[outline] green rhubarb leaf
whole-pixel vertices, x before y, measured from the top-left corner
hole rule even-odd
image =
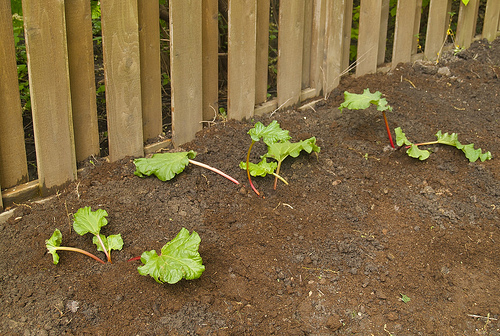
[[[377,110],[381,111],[385,111],[387,110],[392,111],[392,107],[388,105],[386,98],[381,98],[382,94],[378,91],[371,93],[368,88],[364,90],[363,94],[358,94],[350,93],[347,91],[344,92],[344,101],[339,108],[341,111],[345,108],[352,110],[359,110],[368,108],[372,104],[377,105]]]
[[[257,122],[252,129],[251,128],[248,132],[254,142],[258,142],[262,138],[264,143],[268,145],[277,142],[281,142],[286,141],[290,139],[289,132],[288,130],[283,130],[275,119],[268,126],[264,126],[261,122]]]
[[[277,167],[277,163],[273,161],[269,162],[268,162],[266,158],[263,158],[262,161],[257,164],[249,162],[249,171],[252,176],[257,176],[264,177],[268,174],[273,174],[275,171]],[[246,170],[246,162],[240,162],[240,165],[239,165],[241,169]]]
[[[411,144],[411,146],[406,152],[410,157],[417,158],[420,160],[425,160],[430,156],[430,152],[427,150],[423,150],[419,149],[417,145],[413,144]]]
[[[397,127],[395,130],[396,138],[396,142],[398,146],[406,145],[409,146],[413,144],[407,139],[405,134],[402,130],[401,127]]]
[[[202,263],[202,259],[198,251],[201,240],[198,234],[194,230],[190,236],[188,229],[182,228],[175,238],[162,247],[161,255],[157,255],[156,251],[153,250],[144,252],[141,256],[141,260],[144,265],[138,267],[138,272],[142,275],[149,275],[155,279],[158,283],[162,283],[166,282],[170,284],[176,283],[183,278],[190,280],[199,278],[206,268]]]
[[[45,243],[49,253],[52,254],[54,264],[58,264],[59,260],[59,257],[57,253],[57,248],[61,246],[62,240],[62,235],[59,229],[55,229],[54,233],[53,234],[50,239],[46,240]]]
[[[490,152],[482,153],[481,148],[477,149],[474,149],[474,145],[473,143],[466,145],[462,145],[458,140],[458,136],[456,133],[448,134],[449,133],[442,134],[440,130],[439,130],[436,135],[438,139],[437,142],[441,144],[451,145],[463,151],[466,157],[470,162],[474,162],[479,159],[483,162],[486,160],[491,160],[492,156]]]
[[[306,140],[301,141],[296,143],[292,143],[288,141],[284,142],[280,142],[271,144],[268,148],[268,153],[263,156],[267,157],[272,158],[279,162],[283,161],[286,157],[290,156],[295,157],[299,156],[302,149],[308,153],[315,152],[319,152],[321,148],[316,145],[316,139],[317,138],[313,137]]]
[[[194,159],[196,156],[196,152],[192,150],[188,152],[162,153],[155,154],[150,158],[140,158],[133,160],[136,167],[135,175],[140,177],[149,176],[153,174],[162,181],[166,181],[172,179],[177,174],[181,173],[189,163],[189,159]]]
[[[99,235],[107,251],[116,250],[121,250],[123,247],[123,241],[120,234],[116,235],[111,235],[107,237],[101,234]],[[93,243],[97,246],[97,250],[103,252],[105,252],[102,247],[97,236],[93,236]]]
[[[73,228],[79,235],[83,235],[90,232],[94,235],[98,235],[101,227],[107,225],[107,220],[105,217],[108,215],[106,211],[102,209],[99,209],[95,211],[91,211],[91,207],[85,207],[79,209],[74,215],[74,219]]]

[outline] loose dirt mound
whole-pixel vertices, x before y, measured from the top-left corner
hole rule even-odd
[[[183,149],[198,151],[197,159],[220,169],[239,179],[244,186],[237,186],[215,174],[191,165],[171,182],[135,177],[132,159],[110,164],[101,162],[86,168],[82,178],[53,198],[41,204],[19,205],[13,217],[0,227],[2,252],[1,275],[0,327],[3,335],[351,335],[499,335],[500,301],[500,151],[500,41],[489,44],[481,40],[456,57],[451,56],[441,62],[401,65],[387,74],[345,78],[329,98],[310,109],[281,112],[246,122],[221,122],[203,131]],[[266,124],[275,119],[298,141],[315,135],[322,152],[285,160],[281,172],[291,185],[279,184],[276,191],[272,190],[273,178],[254,178],[265,198],[258,198],[249,188],[245,173],[237,165],[245,158],[250,138],[246,133],[257,120]],[[425,162],[407,157],[405,149],[391,150],[381,114],[373,108],[362,111],[338,111],[345,90],[359,94],[366,88],[383,93],[394,110],[387,114],[391,128],[401,127],[412,142],[435,140],[436,131],[459,133],[459,140],[493,152],[493,161],[470,163],[458,149],[441,145],[428,146],[433,152]],[[165,286],[138,274],[139,261],[126,262],[146,250],[158,250],[183,227],[198,232],[202,240],[200,251],[206,270],[200,279]],[[123,250],[112,254],[116,263],[103,265],[84,256],[61,252],[59,265],[53,265],[44,243],[57,227],[63,232],[63,244],[96,251],[89,237],[80,237],[71,230],[71,214],[85,206],[104,209],[109,213],[104,235],[121,233],[125,244]],[[251,158],[256,163],[265,148],[257,143]]]

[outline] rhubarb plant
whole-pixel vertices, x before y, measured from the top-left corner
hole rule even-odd
[[[61,246],[62,242],[62,235],[59,229],[56,229],[50,239],[46,240],[45,243],[49,253],[52,254],[54,264],[59,264],[59,255],[56,253],[59,251],[69,251],[81,253],[88,256],[101,263],[104,264],[106,263],[93,254],[84,250],[78,248]]]
[[[154,175],[162,181],[166,181],[170,180],[183,171],[189,163],[199,166],[212,171],[226,178],[236,184],[240,184],[237,180],[217,169],[200,162],[193,160],[196,156],[196,152],[191,150],[187,152],[161,153],[155,154],[150,158],[140,158],[133,160],[136,167],[135,175],[141,177]]]
[[[182,279],[191,280],[199,278],[205,270],[205,266],[202,263],[202,259],[198,251],[201,240],[198,234],[194,230],[190,236],[188,229],[182,228],[175,238],[162,247],[160,256],[153,250],[143,252],[140,259],[143,265],[138,267],[138,273],[145,276],[150,275],[156,282],[174,284]]]
[[[479,158],[482,162],[492,159],[492,155],[489,151],[484,153],[482,152],[481,148],[475,149],[473,143],[465,145],[461,144],[458,140],[458,135],[455,133],[450,134],[446,133],[442,134],[440,129],[436,134],[437,140],[428,142],[414,144],[408,140],[405,134],[400,127],[395,129],[397,146],[405,146],[407,149],[406,153],[411,157],[421,160],[427,159],[430,155],[430,151],[419,148],[419,146],[423,146],[435,144],[440,144],[449,145],[461,150],[462,150],[466,157],[471,162],[476,162]]]
[[[376,106],[378,111],[382,112],[387,132],[391,147],[395,148],[390,130],[387,119],[385,111],[392,111],[392,107],[388,104],[386,99],[382,97],[381,92],[377,91],[373,93],[370,92],[369,88],[364,90],[363,94],[358,94],[350,93],[346,91],[344,93],[344,101],[339,108],[341,113],[345,107],[351,110],[356,110],[365,109],[371,106],[372,104]]]
[[[94,235],[93,239],[93,243],[97,246],[97,250],[105,253],[108,262],[112,263],[111,254],[111,250],[121,250],[123,246],[123,241],[120,234],[107,236],[100,234],[100,229],[108,223],[105,217],[108,215],[106,211],[102,209],[91,211],[91,207],[85,207],[78,210],[74,215],[73,229],[80,235],[84,235],[87,233],[91,233]],[[104,263],[103,261],[94,255],[84,250],[76,248],[60,246],[62,242],[62,235],[60,230],[56,229],[50,239],[46,240],[46,246],[50,254],[52,254],[54,264],[58,264],[59,258],[57,251],[70,251],[82,253],[94,259],[99,262]]]
[[[295,157],[299,156],[301,151],[305,151],[308,153],[320,151],[320,147],[316,146],[316,138],[314,137],[295,143],[289,141],[290,137],[287,130],[282,130],[279,124],[274,120],[266,127],[260,122],[256,123],[254,128],[250,129],[248,133],[252,138],[252,142],[247,154],[247,161],[240,163],[240,168],[247,170],[247,174],[252,188],[259,196],[260,194],[256,189],[251,181],[251,176],[259,176],[263,177],[270,174],[275,176],[274,187],[276,191],[278,178],[288,185],[286,180],[279,175],[282,162],[289,156]],[[262,156],[262,160],[257,164],[249,162],[250,152],[254,143],[262,139],[267,146],[268,152]],[[276,160],[276,162],[268,162],[267,158]]]
[[[251,176],[265,176],[271,173],[265,159],[259,163],[259,167],[255,167],[251,170],[249,162],[251,151],[255,143],[259,141],[262,137],[264,143],[269,147],[272,143],[288,141],[291,138],[288,130],[283,130],[275,119],[268,126],[264,126],[261,122],[257,122],[248,132],[252,140],[247,153],[246,161],[243,168],[241,164],[239,166],[246,170],[250,186],[257,195],[261,195],[252,183]],[[257,170],[261,170],[258,173]]]

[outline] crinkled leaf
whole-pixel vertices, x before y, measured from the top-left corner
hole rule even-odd
[[[377,110],[381,111],[385,111],[387,110],[392,111],[392,107],[387,104],[387,100],[385,98],[381,98],[382,94],[378,91],[371,93],[367,87],[362,94],[358,94],[350,93],[347,91],[344,92],[344,101],[339,108],[341,111],[346,108],[353,110],[366,109],[372,104],[377,105]]]
[[[455,147],[463,151],[466,157],[470,162],[474,162],[479,159],[483,162],[486,160],[491,160],[492,156],[490,152],[482,153],[481,148],[477,149],[474,149],[474,145],[473,143],[466,145],[462,145],[458,140],[458,135],[455,133],[450,134],[446,133],[442,134],[440,130],[436,134],[438,143],[443,144],[450,145]]]
[[[249,166],[249,171],[252,176],[259,176],[264,177],[268,174],[273,174],[275,171],[277,167],[277,163],[273,161],[269,162],[268,162],[266,158],[263,158],[262,161],[257,164],[251,163],[250,161]],[[244,170],[246,170],[246,162],[240,162],[240,168]]]
[[[257,122],[252,129],[249,130],[248,133],[251,137],[253,141],[257,142],[262,138],[264,143],[268,145],[277,142],[281,142],[286,141],[290,139],[289,132],[288,130],[283,130],[275,119],[268,126],[264,126],[261,122]]]
[[[59,229],[56,229],[50,239],[46,240],[45,243],[49,253],[52,254],[54,264],[58,264],[59,260],[59,257],[57,253],[57,248],[61,245],[62,241],[62,235]]]
[[[412,143],[407,139],[405,134],[400,127],[397,127],[395,130],[396,138],[396,142],[398,146],[400,146],[405,145],[410,146]]]
[[[420,160],[425,160],[430,156],[430,152],[427,150],[423,150],[419,149],[417,145],[413,144],[411,146],[406,152],[410,157],[417,158]]]
[[[166,282],[170,284],[176,283],[183,278],[190,280],[199,278],[206,268],[202,263],[202,259],[198,251],[201,240],[198,234],[194,230],[190,236],[188,229],[182,228],[175,238],[162,247],[161,255],[157,255],[156,251],[153,250],[144,252],[141,256],[141,260],[144,265],[137,268],[141,275],[149,275],[154,278],[157,282],[162,283]]]
[[[73,228],[79,235],[83,235],[90,232],[95,235],[98,235],[101,227],[107,225],[107,221],[105,217],[108,215],[106,211],[102,209],[99,209],[95,211],[91,211],[91,207],[85,207],[79,209],[74,215],[74,219]]]
[[[194,159],[196,156],[196,152],[192,151],[186,152],[164,153],[155,154],[150,158],[140,158],[133,160],[136,167],[135,175],[140,177],[149,176],[153,174],[162,181],[166,181],[172,179],[177,174],[181,173],[189,163],[189,159]]]
[[[407,303],[411,301],[411,298],[406,295],[401,293],[401,300],[405,303]]]
[[[123,241],[120,234],[116,235],[111,235],[107,237],[101,234],[99,235],[107,251],[116,250],[121,250],[123,247]],[[103,252],[105,252],[102,247],[97,236],[93,236],[93,243],[97,246],[97,250]]]
[[[321,148],[316,145],[316,140],[315,136],[310,138],[296,143],[292,143],[288,141],[284,142],[280,142],[271,144],[268,148],[268,152],[264,157],[269,157],[281,162],[288,156],[296,157],[299,156],[302,149],[308,153],[315,152],[319,152]]]

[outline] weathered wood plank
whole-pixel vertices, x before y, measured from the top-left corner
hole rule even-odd
[[[477,19],[478,12],[479,6],[479,0],[470,0],[467,6],[460,2],[460,8],[457,25],[457,30],[456,39],[455,43],[461,48],[468,48],[472,42],[475,35]]]
[[[218,112],[218,39],[219,35],[218,30],[218,0],[203,0],[203,27],[202,31],[203,57],[202,65],[203,73],[202,77],[203,83],[203,120],[210,121],[216,117]]]
[[[412,56],[416,54],[420,51],[419,48],[420,27],[420,23],[422,14],[422,0],[416,0],[415,16],[413,33],[412,44]]]
[[[379,44],[381,25],[380,21],[382,9],[382,0],[361,0],[360,7],[359,29],[357,55],[357,59],[356,76],[361,76],[370,73],[375,73],[377,69]]]
[[[342,57],[341,68],[342,72],[346,71],[350,65],[350,54],[351,34],[352,26],[353,4],[353,0],[345,0],[344,21],[343,33],[342,50]]]
[[[0,1],[0,45],[3,45],[0,49],[0,126],[0,184],[5,188],[11,187],[24,182],[28,181],[28,175],[26,155],[24,143],[24,135],[21,104],[18,86],[18,81],[16,67],[16,60],[13,31],[10,1]],[[1,195],[0,197],[0,208],[1,206]]]
[[[397,4],[397,8],[395,28],[395,32],[392,59],[392,68],[395,68],[400,63],[409,62],[411,59],[414,36],[415,10],[416,6],[416,0],[400,0]]]
[[[299,103],[301,88],[303,39],[304,23],[304,2],[291,0],[280,0],[279,21],[278,50],[277,98],[279,107],[282,108]]]
[[[38,180],[35,180],[4,190],[2,197],[3,197],[3,203],[5,208],[6,208],[15,204],[19,204],[31,199],[38,197],[40,189]],[[45,195],[49,196],[50,194]]]
[[[323,65],[325,52],[324,48],[325,44],[326,12],[326,0],[314,0],[313,7],[313,18],[311,36],[311,54],[310,87],[314,88],[316,92],[316,96],[320,94],[323,88],[324,76]]]
[[[269,56],[269,26],[270,4],[270,0],[257,0],[256,43],[256,63],[255,86],[255,104],[257,105],[266,102],[267,98],[268,72],[269,70],[268,64]]]
[[[170,41],[172,108],[173,142],[177,146],[193,140],[197,131],[201,130],[203,117],[203,95],[202,66],[203,58],[202,49],[203,45],[202,38],[202,2],[198,0],[187,0],[183,1],[170,1]]]
[[[500,23],[500,1],[496,0],[488,0],[486,7],[483,28],[482,37],[487,39],[491,42],[495,39],[497,35],[497,31]]]
[[[82,161],[92,155],[98,155],[100,150],[99,141],[94,68],[93,41],[90,2],[85,0],[65,0],[66,25],[71,95],[71,99],[76,156],[76,161]]]
[[[256,48],[256,20],[257,0],[229,0],[229,10],[228,14],[229,18],[228,49],[228,116],[229,118],[238,120],[251,117],[254,113],[255,99]]]
[[[112,162],[128,156],[143,156],[143,135],[140,67],[140,56],[138,22],[138,11],[137,0],[128,1],[112,0],[101,0],[101,9],[102,34],[106,91],[106,102],[108,129],[109,151],[109,157]]]
[[[47,0],[42,2],[35,0],[23,0],[23,6],[26,46],[28,57],[28,67],[33,117],[33,123],[39,180],[39,184],[42,195],[47,195],[52,193],[59,187],[76,178],[76,158],[75,154],[71,105],[69,71],[67,55],[67,50],[64,2],[57,0]]]
[[[447,30],[449,22],[448,19],[451,8],[451,0],[431,0],[429,6],[429,11],[427,27],[425,48],[424,53],[425,58],[432,61],[438,58],[447,35]]]
[[[145,0],[138,0],[138,11],[140,62],[141,95],[142,113],[143,141],[157,137],[162,132],[162,107],[161,84],[160,50],[159,19],[159,6],[155,1]]]
[[[312,34],[313,14],[313,0],[305,0],[304,9],[303,47],[302,64],[301,88],[305,89],[310,87],[311,57],[311,48],[312,42],[311,38]]]
[[[382,0],[381,14],[380,21],[380,31],[378,49],[377,65],[382,65],[385,61],[387,38],[388,24],[390,5],[390,0]]]
[[[342,48],[343,34],[344,24],[345,4],[344,0],[327,0],[326,26],[325,31],[326,36],[325,47],[325,60],[323,68],[325,72],[324,95],[326,96],[340,83],[341,65],[343,55]]]

